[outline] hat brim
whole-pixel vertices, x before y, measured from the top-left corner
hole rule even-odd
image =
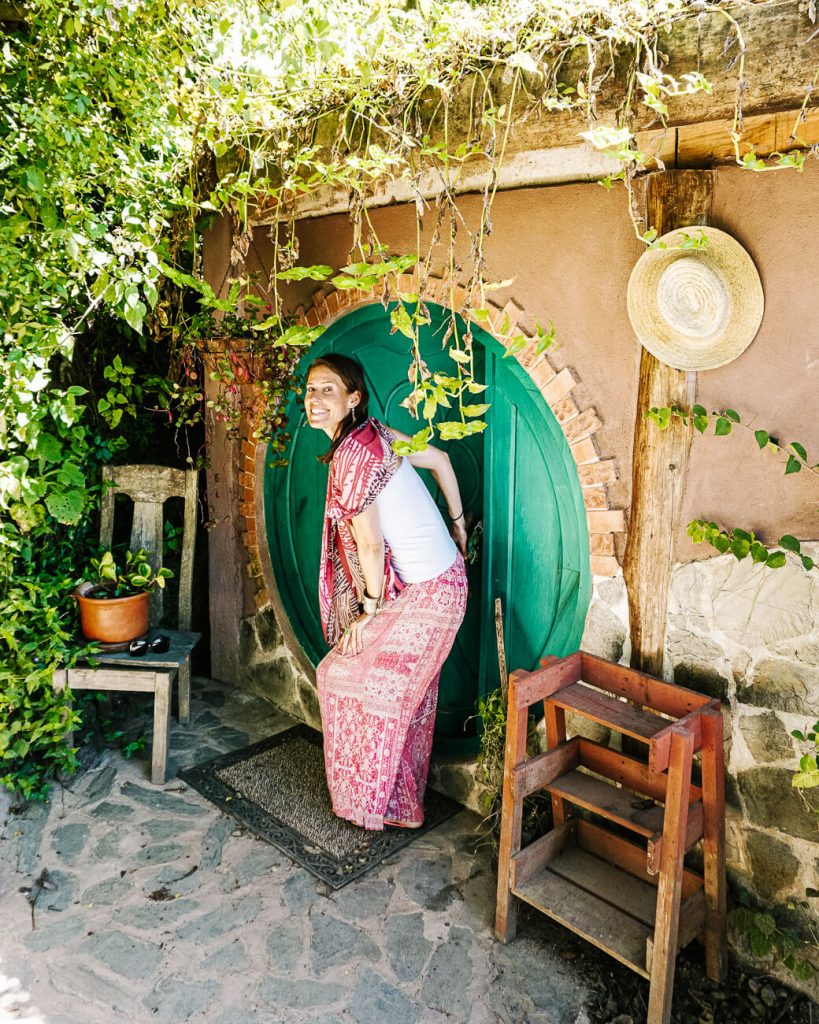
[[[759,274],[749,254],[736,239],[721,230],[706,226],[694,226],[666,233],[658,240],[668,247],[646,250],[635,265],[628,283],[627,300],[629,318],[641,344],[661,361],[680,370],[705,370],[722,366],[736,358],[750,345],[759,330],[764,310],[764,295]],[[669,324],[661,314],[657,298],[660,279],[668,267],[678,259],[692,257],[702,261],[721,278],[731,298],[730,311],[726,320],[713,335],[703,337],[689,335]],[[696,238],[702,231],[708,243],[704,250],[680,249],[684,234]]]

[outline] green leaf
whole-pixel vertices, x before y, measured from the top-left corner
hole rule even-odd
[[[456,362],[460,364],[465,364],[469,362],[470,358],[467,353],[452,346],[449,350],[450,357]]]
[[[396,330],[412,340],[415,340],[415,331],[409,314],[406,308],[403,304],[399,304],[390,314],[390,319],[394,333]]]
[[[719,533],[713,538],[712,545],[722,554],[727,553],[731,545],[731,541],[729,537],[723,533]]]
[[[524,335],[518,335],[513,337],[507,347],[503,357],[504,358],[510,357],[515,355],[526,347],[528,340]]]
[[[723,411],[723,415],[731,420],[736,423],[740,423],[740,416],[735,410],[731,409],[726,409]]]
[[[766,565],[770,568],[778,568],[784,566],[786,563],[786,555],[782,552],[777,551],[770,554],[769,555],[766,561]]]
[[[707,411],[702,405],[696,404],[692,408],[692,413],[696,416],[703,416],[707,417]]]
[[[793,973],[796,979],[802,981],[810,981],[814,976],[816,969],[810,961],[804,960],[797,960],[793,968]]]
[[[801,789],[810,788],[816,788],[819,784],[819,769],[815,769],[807,772],[796,772],[792,777],[792,787]]]
[[[38,167],[31,165],[26,168],[26,178],[28,186],[33,192],[41,192],[45,185],[45,179],[42,170]]]
[[[732,426],[731,421],[724,416],[719,416],[716,422],[715,429],[715,436],[724,436],[731,433]]]
[[[791,535],[784,535],[778,540],[781,547],[788,551],[799,553],[801,549],[800,541],[795,537]]]
[[[785,475],[787,475],[800,472],[802,468],[802,463],[792,455],[790,455],[786,464]]]
[[[317,281],[321,281],[325,280],[332,275],[333,271],[332,267],[325,265],[314,265],[306,267],[294,267],[276,274],[277,279],[288,281],[301,281],[307,279]]]
[[[66,525],[74,525],[79,522],[85,507],[85,492],[74,489],[49,494],[44,501],[50,514],[59,522]]]
[[[461,408],[461,412],[466,416],[473,417],[482,415],[490,408],[489,404],[475,404],[473,405],[463,405]]]
[[[755,439],[760,449],[764,449],[768,444],[770,440],[770,436],[767,431],[761,429],[755,431]]]
[[[748,541],[740,538],[735,538],[731,543],[731,550],[734,556],[739,560],[743,560],[749,554],[751,545]]]
[[[807,461],[807,453],[805,447],[801,444],[797,442],[791,442],[790,446],[797,454],[803,461]]]
[[[776,931],[776,922],[772,915],[765,913],[756,913],[754,916],[754,925],[757,930],[767,937],[772,936]]]
[[[757,563],[766,562],[769,554],[768,549],[760,542],[755,540],[752,544],[750,551],[753,563]]]
[[[80,488],[84,488],[85,484],[85,478],[83,473],[79,466],[74,462],[70,461],[65,461],[61,465],[57,474],[57,478],[61,483],[66,485]]]
[[[468,429],[466,424],[458,421],[446,421],[436,425],[442,440],[456,440],[461,439],[467,435]]]
[[[813,559],[805,554],[800,555],[803,566],[807,571],[811,571],[814,567],[815,563]]]
[[[64,455],[64,451],[63,446],[60,441],[51,434],[43,432],[39,434],[34,451],[30,453],[32,457],[43,461],[47,463],[55,463],[60,461]]]

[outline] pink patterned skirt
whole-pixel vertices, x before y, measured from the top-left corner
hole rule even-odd
[[[441,668],[451,649],[465,613],[468,581],[460,554],[450,568],[432,580],[409,585],[370,622],[363,633],[364,650],[356,656],[344,656],[333,649],[317,667],[318,694],[323,727],[326,774],[335,814],[367,829],[383,830],[385,819],[411,825],[423,822],[423,799],[427,781]]]

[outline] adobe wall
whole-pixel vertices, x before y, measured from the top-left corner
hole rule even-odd
[[[683,525],[695,516],[752,529],[770,543],[786,532],[807,539],[819,539],[819,481],[805,472],[784,478],[781,459],[758,452],[752,435],[737,429],[729,438],[695,437],[677,541],[668,622],[665,676],[723,699],[728,740],[729,865],[765,902],[780,902],[814,884],[819,866],[819,829],[808,803],[819,807],[815,795],[806,803],[789,783],[799,755],[789,733],[819,718],[819,575],[794,565],[768,571],[691,544]],[[571,370],[575,408],[596,410],[595,456],[614,470],[600,487],[608,509],[624,510],[627,529],[639,351],[626,314],[626,285],[641,250],[628,219],[624,194],[586,183],[498,193],[493,209],[493,233],[486,246],[488,280],[515,278],[509,287],[492,295],[499,304],[513,303],[525,329],[553,320],[560,346],[549,355],[550,373]],[[723,368],[697,374],[697,398],[708,409],[734,407],[749,424],[767,429],[783,441],[800,440],[819,462],[819,433],[815,403],[819,382],[819,296],[815,269],[819,262],[819,167],[813,164],[801,175],[783,171],[757,175],[729,167],[718,170],[712,223],[736,237],[754,257],[765,291],[765,316],[758,336],[744,355]],[[228,603],[240,641],[224,677],[292,708],[299,716],[317,723],[317,708],[309,674],[298,661],[264,580],[264,552],[253,534],[258,453],[249,445],[237,464],[235,450],[212,447],[212,478],[235,479],[245,505],[234,502],[227,521],[212,533],[222,561],[212,571],[211,600],[218,618]],[[620,568],[626,533],[619,531],[605,572],[597,572],[583,646],[606,657],[628,659],[626,594]],[[345,216],[304,221],[299,228],[300,263],[345,264],[351,229]],[[379,235],[396,253],[416,248],[414,210],[396,206],[371,212]],[[234,579],[237,538],[245,531],[250,535],[256,586],[237,591]],[[222,224],[206,246],[208,277],[217,286],[224,276],[230,241]],[[309,282],[290,290],[292,308],[320,308],[330,320],[344,312],[337,299],[324,306]],[[265,229],[258,229],[246,269],[270,271],[270,254]],[[463,798],[470,785],[464,771],[445,766],[449,788]],[[481,208],[477,197],[463,197],[459,204],[467,220],[475,225]],[[230,578],[228,594],[218,582]],[[231,539],[215,540],[220,529]]]

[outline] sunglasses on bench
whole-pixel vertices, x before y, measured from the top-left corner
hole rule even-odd
[[[167,635],[159,635],[150,640],[142,638],[131,641],[129,648],[129,654],[134,657],[139,657],[143,656],[150,651],[152,653],[163,653],[169,651],[170,640]]]

